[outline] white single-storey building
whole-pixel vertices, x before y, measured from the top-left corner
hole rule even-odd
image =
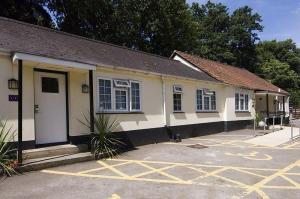
[[[2,119],[7,119],[10,125],[18,131],[14,141],[18,144],[20,158],[23,149],[27,149],[65,143],[79,144],[89,142],[91,132],[94,132],[94,126],[88,129],[78,121],[83,119],[85,115],[90,117],[100,112],[109,114],[120,122],[120,128],[117,133],[126,140],[129,146],[136,146],[169,140],[172,134],[180,134],[182,138],[243,128],[252,123],[255,115],[255,107],[265,111],[264,100],[258,96],[270,95],[270,90],[256,88],[229,83],[215,76],[186,59],[174,56],[175,60],[81,37],[50,29],[0,17],[0,114]],[[279,91],[275,94],[288,95],[285,91]],[[288,107],[287,100],[283,107]]]

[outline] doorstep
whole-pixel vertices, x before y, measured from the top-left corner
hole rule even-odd
[[[37,148],[35,149],[25,150],[21,153],[23,153],[23,160],[24,160],[49,157],[63,155],[67,155],[79,153],[88,151],[88,145],[83,144],[79,145],[65,144],[64,145],[60,145],[47,147]]]
[[[19,168],[20,172],[24,172],[33,171],[59,166],[81,162],[94,160],[94,155],[89,152],[82,152],[84,153],[69,154],[54,156],[40,158],[28,159],[23,161],[23,165]]]

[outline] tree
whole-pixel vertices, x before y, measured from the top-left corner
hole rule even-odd
[[[63,0],[48,0],[47,5],[57,19],[59,29],[67,32],[84,36],[120,45],[124,45],[128,47],[165,56],[169,56],[174,49],[187,50],[193,46],[193,40],[196,27],[187,5],[184,0]]]
[[[286,39],[288,40],[280,41],[276,41],[276,40],[260,42],[256,47],[257,56],[257,60],[259,64],[263,64],[264,62],[269,60],[272,59],[276,59],[282,62],[285,62],[290,65],[291,69],[292,69],[299,74],[300,74],[300,49],[298,49],[296,45],[291,39]]]
[[[299,79],[299,75],[292,70],[288,64],[275,59],[271,59],[267,61],[261,66],[261,71],[264,77],[268,80],[273,84],[278,86],[281,88],[285,89],[294,88],[298,88]]]
[[[239,67],[243,67],[248,69],[253,72],[255,70],[254,65],[255,67],[255,56],[256,58],[255,49],[255,44],[259,39],[257,32],[263,30],[263,26],[260,23],[262,22],[261,17],[258,13],[253,13],[253,10],[249,6],[244,6],[234,11],[230,19],[230,27],[229,31],[230,37],[230,41],[232,52],[236,58],[234,65]]]
[[[191,51],[194,53],[206,58],[226,63],[231,64],[236,60],[230,48],[229,41],[230,40],[229,33],[230,17],[228,12],[228,8],[224,5],[220,3],[213,3],[209,1],[205,4],[201,5],[198,3],[193,3],[191,7],[194,19],[197,23],[199,32],[198,31],[197,46]]]
[[[37,25],[49,27],[53,27],[54,26],[52,20],[50,16],[43,6],[43,1],[41,0],[1,0],[0,3],[0,16],[22,21]]]

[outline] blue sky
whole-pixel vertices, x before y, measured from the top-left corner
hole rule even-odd
[[[237,8],[247,5],[251,7],[256,12],[262,16],[264,29],[263,32],[259,33],[261,40],[273,40],[271,39],[283,40],[288,38],[292,38],[294,42],[296,42],[297,46],[300,47],[300,0],[211,0],[214,2],[219,2],[225,4],[232,11]],[[198,2],[202,4],[207,2],[207,0],[187,0],[187,3]]]

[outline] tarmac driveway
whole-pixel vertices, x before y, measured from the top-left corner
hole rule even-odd
[[[116,159],[95,161],[63,166],[35,172],[9,178],[0,184],[0,198],[26,198],[85,198],[102,199],[164,198],[189,198],[230,198],[234,199],[241,198],[300,198],[300,140],[288,143],[275,147],[266,147],[243,142],[253,137],[253,132],[249,130],[241,130],[227,133],[223,133],[187,139],[180,143],[165,143],[143,146],[137,149],[123,154]]]

